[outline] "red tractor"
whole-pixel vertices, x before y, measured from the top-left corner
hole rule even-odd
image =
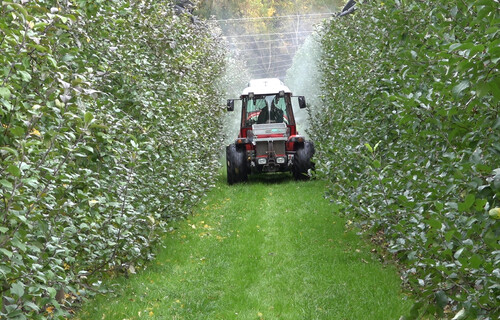
[[[240,97],[242,107],[240,128],[238,137],[233,144],[226,146],[227,175],[228,184],[232,184],[247,181],[249,173],[282,172],[291,171],[296,180],[304,180],[310,178],[310,170],[314,170],[314,165],[311,159],[314,153],[314,144],[310,141],[306,141],[305,137],[298,134],[292,107],[292,92],[279,79],[273,78],[251,80]],[[297,96],[300,109],[307,107],[304,96]],[[234,99],[229,99],[227,103],[227,111],[234,111]]]

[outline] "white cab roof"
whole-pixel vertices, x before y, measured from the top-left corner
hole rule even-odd
[[[261,79],[254,79],[249,81],[247,88],[244,89],[242,95],[248,95],[248,93],[252,92],[257,95],[264,94],[275,94],[281,92],[279,91],[283,91],[286,93],[291,93],[290,89],[286,86],[285,86],[283,82],[277,78],[265,78]]]

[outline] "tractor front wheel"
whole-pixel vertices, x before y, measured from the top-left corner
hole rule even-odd
[[[234,143],[226,147],[226,154],[227,176],[227,180],[229,185],[242,182],[247,181],[248,177],[246,159],[246,153],[244,148],[239,148]]]
[[[293,159],[293,165],[292,172],[295,180],[308,180],[310,177],[309,170],[314,170],[314,164],[311,160],[315,152],[314,145],[311,141],[307,141],[300,145],[297,149],[295,155]]]

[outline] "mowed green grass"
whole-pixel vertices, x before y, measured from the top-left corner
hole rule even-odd
[[[346,232],[345,219],[338,216],[336,208],[323,198],[324,181],[295,182],[287,175],[260,176],[246,184],[227,186],[222,176],[216,186],[188,219],[174,223],[175,231],[165,235],[164,249],[159,250],[157,258],[150,266],[127,279],[116,279],[107,284],[114,288],[115,294],[98,297],[86,304],[75,318],[79,319],[297,319],[398,319],[409,311],[412,303],[401,294],[399,276],[393,267],[383,266],[370,252],[370,248],[352,231]]]

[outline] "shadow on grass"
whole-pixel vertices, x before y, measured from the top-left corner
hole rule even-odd
[[[240,184],[244,184],[259,185],[259,184],[266,185],[279,184],[283,184],[295,181],[291,173],[285,172],[279,172],[275,173],[264,173],[250,174],[247,181]],[[216,180],[218,183],[227,184],[227,174],[224,168],[224,172],[217,176]]]
[[[287,182],[295,181],[293,177],[290,173],[284,173],[281,172],[277,173],[265,173],[255,174],[249,175],[247,184],[263,184],[267,185],[278,184],[289,183]]]
[[[260,184],[267,185],[278,184],[282,184],[291,182],[296,181],[293,176],[291,172],[273,172],[269,173],[254,173],[248,175],[248,181],[242,184],[249,184],[256,185]],[[220,173],[215,179],[217,183],[227,184],[227,168],[223,160],[220,161],[222,165],[220,168]]]

